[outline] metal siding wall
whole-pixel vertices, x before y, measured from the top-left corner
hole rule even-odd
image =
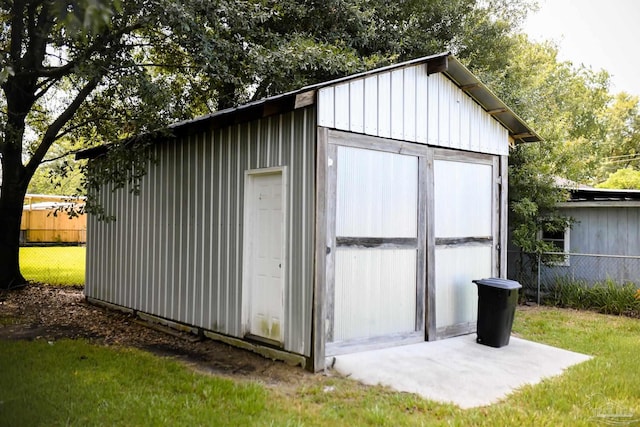
[[[581,207],[579,208],[566,208],[562,210],[563,214],[569,215],[576,220],[570,232],[570,251],[575,253],[621,255],[640,255],[640,230],[638,226],[640,222],[640,207]]]
[[[132,196],[126,188],[111,192],[108,186],[98,195],[107,212],[113,212],[118,219],[106,224],[89,216],[87,251],[87,296],[236,337],[242,337],[242,227],[244,192],[244,172],[249,169],[288,165],[288,225],[286,230],[288,262],[285,296],[286,320],[284,349],[309,356],[311,351],[311,314],[313,281],[315,141],[315,109],[308,108],[222,129],[190,136],[174,142],[159,144],[154,147],[156,160],[150,163],[147,175],[142,179],[140,196]]]
[[[482,153],[508,155],[508,131],[504,128],[442,73],[427,75],[426,65],[420,64],[385,72],[320,89],[318,97],[319,117],[319,126],[376,136]]]
[[[627,250],[626,254],[633,255],[640,255],[640,227],[637,225],[640,224],[640,208],[627,208],[627,227],[628,237],[627,235],[628,243]]]

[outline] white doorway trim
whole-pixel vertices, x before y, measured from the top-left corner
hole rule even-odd
[[[288,267],[287,250],[288,191],[287,166],[245,170],[244,185],[243,242],[242,317],[242,324],[243,334],[249,338],[282,347],[284,342],[286,324],[285,317],[286,284]],[[258,267],[255,253],[256,245],[263,244],[259,239],[266,239],[265,233],[259,232],[262,228],[257,222],[255,203],[257,183],[263,178],[271,176],[279,176],[281,188],[281,229],[275,233],[280,233],[279,257],[278,266],[280,272],[278,289],[276,295],[271,295],[268,303],[257,294],[255,275]],[[253,318],[258,304],[269,306],[268,311],[274,316],[258,327]],[[278,319],[273,323],[271,319]],[[271,286],[275,286],[273,281]]]

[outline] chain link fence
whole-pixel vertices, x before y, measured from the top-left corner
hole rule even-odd
[[[563,283],[579,283],[585,286],[592,286],[599,283],[612,282],[622,286],[630,283],[640,287],[640,256],[633,256],[567,253],[554,252],[539,254],[535,254],[518,251],[508,251],[508,277],[513,280],[517,280],[523,286],[522,293],[525,299],[539,303],[554,292],[557,286]]]
[[[20,245],[23,246],[50,244],[48,245],[82,245],[86,244],[86,229],[38,229],[32,228],[27,230],[21,230],[20,237]]]
[[[55,285],[59,285],[80,286],[84,284],[85,278],[85,266],[86,248],[83,246],[67,246],[32,246],[20,248],[20,267],[24,278],[30,281]]]

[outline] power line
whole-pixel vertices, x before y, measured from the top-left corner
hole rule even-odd
[[[627,154],[625,155],[620,155],[616,156],[604,157],[604,160],[615,159],[631,157],[631,158],[635,157],[640,156],[640,154]]]

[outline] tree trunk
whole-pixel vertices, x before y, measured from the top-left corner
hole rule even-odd
[[[20,238],[20,229],[23,203],[27,188],[28,180],[21,179],[23,174],[22,164],[10,161],[11,155],[9,159],[3,158],[3,166],[2,170],[3,178],[0,194],[0,289],[10,289],[23,286],[27,283],[20,271],[19,260]]]
[[[27,283],[20,271],[19,259],[20,239],[20,229],[24,199],[30,180],[30,176],[22,162],[22,151],[21,147],[24,131],[24,116],[9,114],[9,119],[5,128],[4,139],[1,143],[2,184],[0,188],[0,289],[10,289],[23,286]]]

